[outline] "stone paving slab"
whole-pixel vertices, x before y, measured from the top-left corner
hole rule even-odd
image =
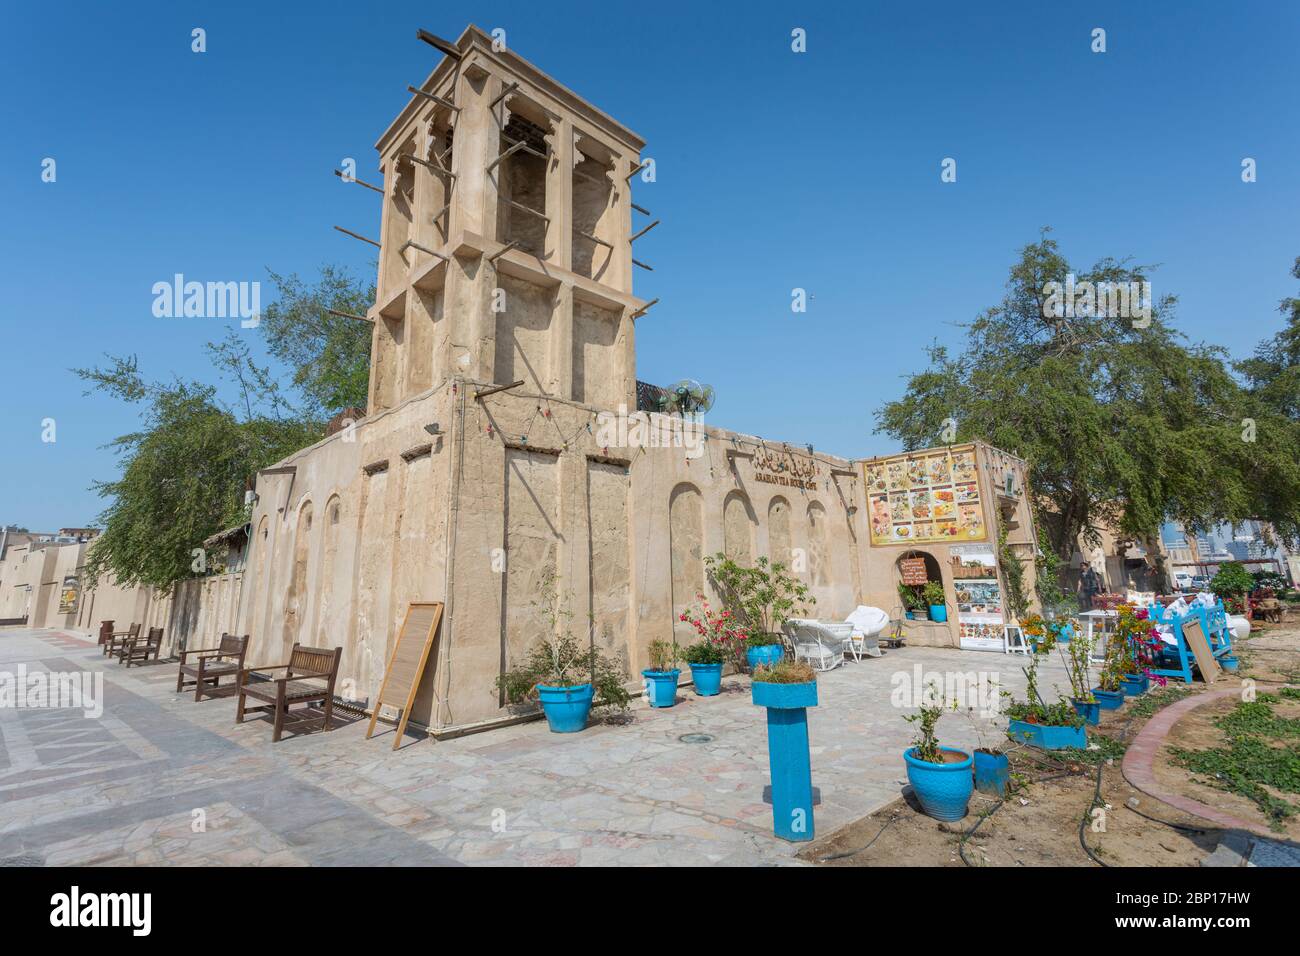
[[[104,674],[104,716],[96,721],[68,711],[0,709],[0,858],[39,858],[48,864],[295,865],[791,865],[798,847],[772,837],[764,711],[752,705],[746,677],[728,677],[721,695],[702,699],[684,687],[674,708],[654,710],[638,700],[626,724],[598,724],[577,735],[553,735],[541,720],[446,741],[413,740],[395,753],[386,739],[364,740],[365,720],[351,720],[326,733],[292,735],[273,746],[265,719],[236,724],[230,697],[193,702],[192,694],[174,692],[175,663],[123,668],[102,656],[92,641],[74,633],[0,628],[0,669],[93,670]],[[900,755],[915,733],[903,716],[914,711],[903,692],[927,673],[995,676],[1002,689],[1023,693],[1022,657],[934,648],[903,648],[819,675],[820,706],[809,712],[817,834],[827,834],[898,798],[906,775]],[[976,747],[978,725],[989,741],[999,739],[1001,722],[951,715],[939,724],[944,743]],[[1040,686],[1066,685],[1060,664],[1050,659],[1040,669]],[[686,734],[709,734],[705,743],[682,743]],[[204,828],[194,830],[195,811],[203,811]]]

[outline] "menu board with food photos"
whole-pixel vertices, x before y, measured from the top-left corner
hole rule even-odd
[[[988,535],[984,525],[974,445],[924,451],[864,462],[872,545],[903,544],[913,542],[965,542],[986,540]]]

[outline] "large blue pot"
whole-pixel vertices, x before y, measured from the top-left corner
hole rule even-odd
[[[1123,690],[1113,691],[1108,691],[1098,688],[1094,688],[1092,692],[1097,701],[1099,709],[1104,711],[1120,709],[1123,703],[1124,698],[1124,694]]]
[[[648,695],[651,706],[659,708],[672,707],[675,703],[680,670],[674,669],[670,671],[642,670],[642,675],[646,678],[648,686]]]
[[[1051,750],[1072,748],[1079,749],[1086,749],[1087,745],[1086,727],[1058,726],[1047,726],[1012,719],[1009,723],[1008,734],[1013,738],[1040,749]]]
[[[723,667],[722,663],[714,663],[712,664],[689,664],[696,693],[701,696],[713,696],[719,694]]]
[[[973,753],[975,788],[992,796],[1004,797],[1010,781],[1009,759],[1006,754],[977,750]]]
[[[565,687],[542,685],[537,686],[539,698],[552,732],[561,733],[572,733],[582,731],[585,727],[588,716],[592,706],[594,691],[593,685],[587,684]]]
[[[929,605],[929,615],[931,620],[940,623],[946,622],[948,618],[946,605]]]
[[[935,764],[919,760],[914,756],[915,748],[909,748],[904,754],[908,779],[924,812],[933,818],[943,821],[956,821],[964,818],[973,789],[972,756],[954,748],[941,747],[942,751],[959,754],[964,758],[960,762]]]
[[[756,681],[751,684],[752,702],[756,705],[777,709],[797,709],[818,706],[817,685],[816,680],[803,683],[776,683]]]
[[[1149,678],[1144,674],[1128,674],[1121,677],[1121,687],[1124,693],[1128,696],[1139,696],[1144,693],[1149,689]]]
[[[770,645],[754,647],[748,647],[746,651],[746,657],[751,671],[759,666],[770,666],[779,662],[784,657],[784,651],[782,645],[778,643]]]
[[[1071,698],[1071,702],[1076,712],[1085,719],[1086,722],[1091,725],[1099,725],[1100,721],[1100,705],[1096,702],[1086,702]]]

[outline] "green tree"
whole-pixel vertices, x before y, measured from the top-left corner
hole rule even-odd
[[[330,314],[327,309],[363,316],[374,302],[375,285],[362,283],[337,266],[325,265],[314,284],[306,284],[295,275],[286,276],[269,272],[278,296],[265,310],[259,326],[270,354],[290,370],[293,384],[302,396],[305,411],[315,418],[326,419],[348,406],[366,408],[372,332],[371,323]]]
[[[1058,316],[1049,307],[1048,282],[1065,283],[1068,273],[1090,283],[1147,283],[1150,269],[1107,258],[1085,271],[1073,270],[1046,229],[1011,268],[1005,297],[966,326],[967,346],[955,357],[937,343],[929,348],[929,368],[910,377],[904,396],[877,410],[877,429],[893,436],[909,450],[941,443],[949,419],[956,419],[956,441],[980,439],[1023,456],[1030,464],[1031,488],[1051,550],[1068,561],[1078,536],[1096,541],[1096,529],[1105,525],[1137,540],[1153,538],[1165,520],[1177,520],[1193,531],[1224,521],[1266,520],[1287,534],[1300,529],[1300,470],[1295,461],[1294,430],[1284,417],[1235,379],[1223,348],[1188,342],[1170,326],[1177,299],[1168,294],[1151,303],[1149,317],[1127,318],[1108,315]]]
[[[211,534],[244,520],[243,490],[259,468],[267,466],[320,437],[321,423],[303,415],[285,400],[268,368],[255,365],[246,346],[233,331],[223,343],[208,346],[217,367],[234,380],[241,400],[234,409],[219,401],[216,387],[195,381],[145,381],[135,357],[109,357],[106,366],[74,370],[92,389],[135,405],[141,409],[141,428],[110,443],[119,455],[123,471],[116,481],[96,481],[92,486],[110,502],[99,519],[104,529],[87,554],[86,576],[92,583],[107,572],[125,585],[145,584],[167,589],[178,579],[192,576],[195,552]]]

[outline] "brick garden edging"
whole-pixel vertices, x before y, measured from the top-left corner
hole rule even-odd
[[[1127,750],[1122,763],[1122,775],[1135,788],[1174,807],[1226,828],[1245,830],[1262,836],[1277,838],[1267,827],[1240,819],[1226,812],[1206,805],[1190,797],[1168,791],[1156,780],[1153,769],[1154,759],[1176,722],[1192,710],[1225,698],[1239,696],[1241,690],[1235,687],[1196,694],[1158,711],[1142,729]]]

